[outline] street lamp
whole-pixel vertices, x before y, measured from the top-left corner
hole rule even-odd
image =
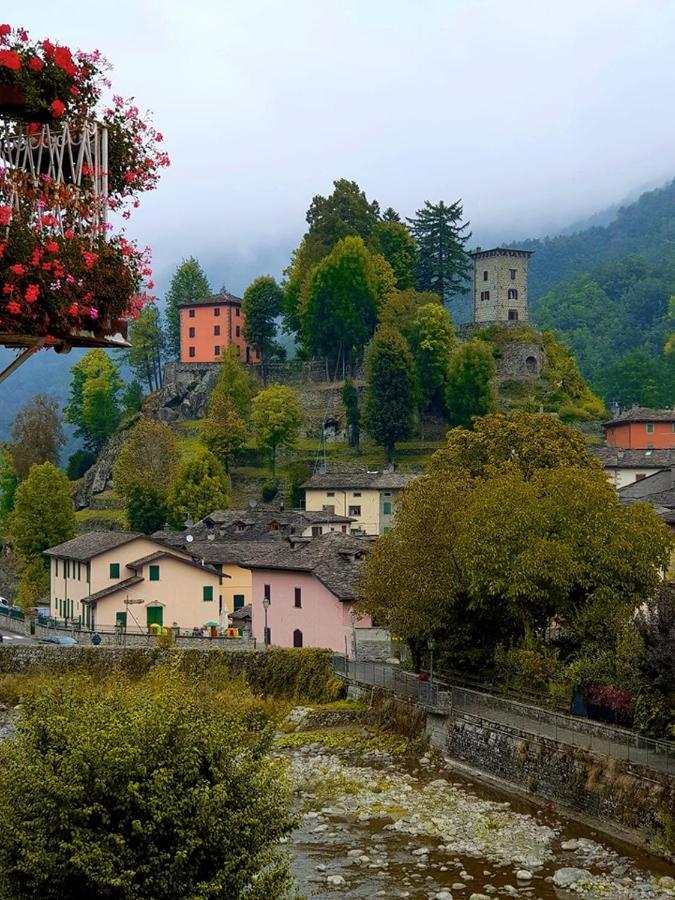
[[[435,641],[433,638],[429,638],[428,643],[430,654],[430,677],[429,679],[431,684],[433,681],[433,653],[435,646]]]
[[[266,596],[263,601],[264,615],[264,641],[265,649],[269,645],[268,634],[268,609],[270,605],[270,599]]]

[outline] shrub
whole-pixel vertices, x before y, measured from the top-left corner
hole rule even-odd
[[[278,854],[277,843],[295,826],[281,764],[268,756],[274,733],[267,719],[227,703],[227,694],[213,694],[171,669],[161,667],[136,683],[119,676],[99,684],[84,676],[48,680],[24,698],[17,736],[0,747],[0,816],[5,827],[0,848],[0,896],[22,900],[64,897],[79,900],[116,897],[122,900],[175,900],[187,897],[250,898],[254,900],[291,897],[291,880],[286,859]]]
[[[279,486],[278,480],[270,479],[263,483],[261,490],[261,499],[267,503],[272,502],[278,494]]]
[[[95,453],[88,450],[78,449],[69,457],[67,465],[66,473],[69,480],[74,481],[82,477],[94,463],[97,458]]]

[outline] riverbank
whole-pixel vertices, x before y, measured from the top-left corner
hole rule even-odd
[[[537,898],[541,900],[606,897],[618,900],[666,900],[675,897],[675,882],[670,878],[668,864],[600,837],[597,833],[549,809],[518,801],[457,775],[440,754],[364,723],[364,711],[357,708],[326,720],[325,713],[297,712],[285,729],[297,729],[280,737],[278,751],[288,760],[302,822],[291,840],[295,873],[305,894],[325,898],[407,897],[411,900],[476,900],[493,897]]]

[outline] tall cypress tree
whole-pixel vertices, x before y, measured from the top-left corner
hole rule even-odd
[[[465,249],[466,243],[471,236],[468,222],[462,224],[463,208],[460,200],[448,206],[442,200],[435,204],[425,201],[424,207],[417,212],[414,218],[407,220],[417,245],[416,274],[417,289],[421,291],[432,291],[438,294],[445,300],[453,293],[466,290],[466,283],[470,269],[470,259]]]
[[[166,299],[167,345],[168,354],[178,359],[180,352],[180,318],[179,305],[184,303],[195,302],[204,298],[212,292],[207,278],[196,258],[191,257],[182,262],[173,275]]]
[[[376,332],[368,348],[366,356],[366,374],[367,386],[364,415],[364,424],[371,438],[386,449],[388,463],[393,461],[395,443],[409,436],[412,430],[415,394],[415,367],[413,357],[407,342],[400,333],[391,327],[381,326]]]

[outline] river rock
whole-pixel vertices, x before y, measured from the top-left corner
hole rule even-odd
[[[675,879],[669,876],[664,876],[659,879],[659,885],[662,889],[671,890],[675,889]]]
[[[530,881],[533,877],[531,872],[523,869],[516,872],[516,876],[517,880],[522,881]]]
[[[579,847],[579,842],[576,840],[563,841],[560,848],[564,851],[576,851]]]
[[[341,875],[331,875],[326,878],[327,883],[334,887],[343,886],[346,884],[346,879]]]
[[[565,867],[556,871],[553,876],[553,883],[556,887],[565,888],[571,887],[576,883],[580,881],[590,880],[592,877],[590,872],[586,870],[572,867]]]

